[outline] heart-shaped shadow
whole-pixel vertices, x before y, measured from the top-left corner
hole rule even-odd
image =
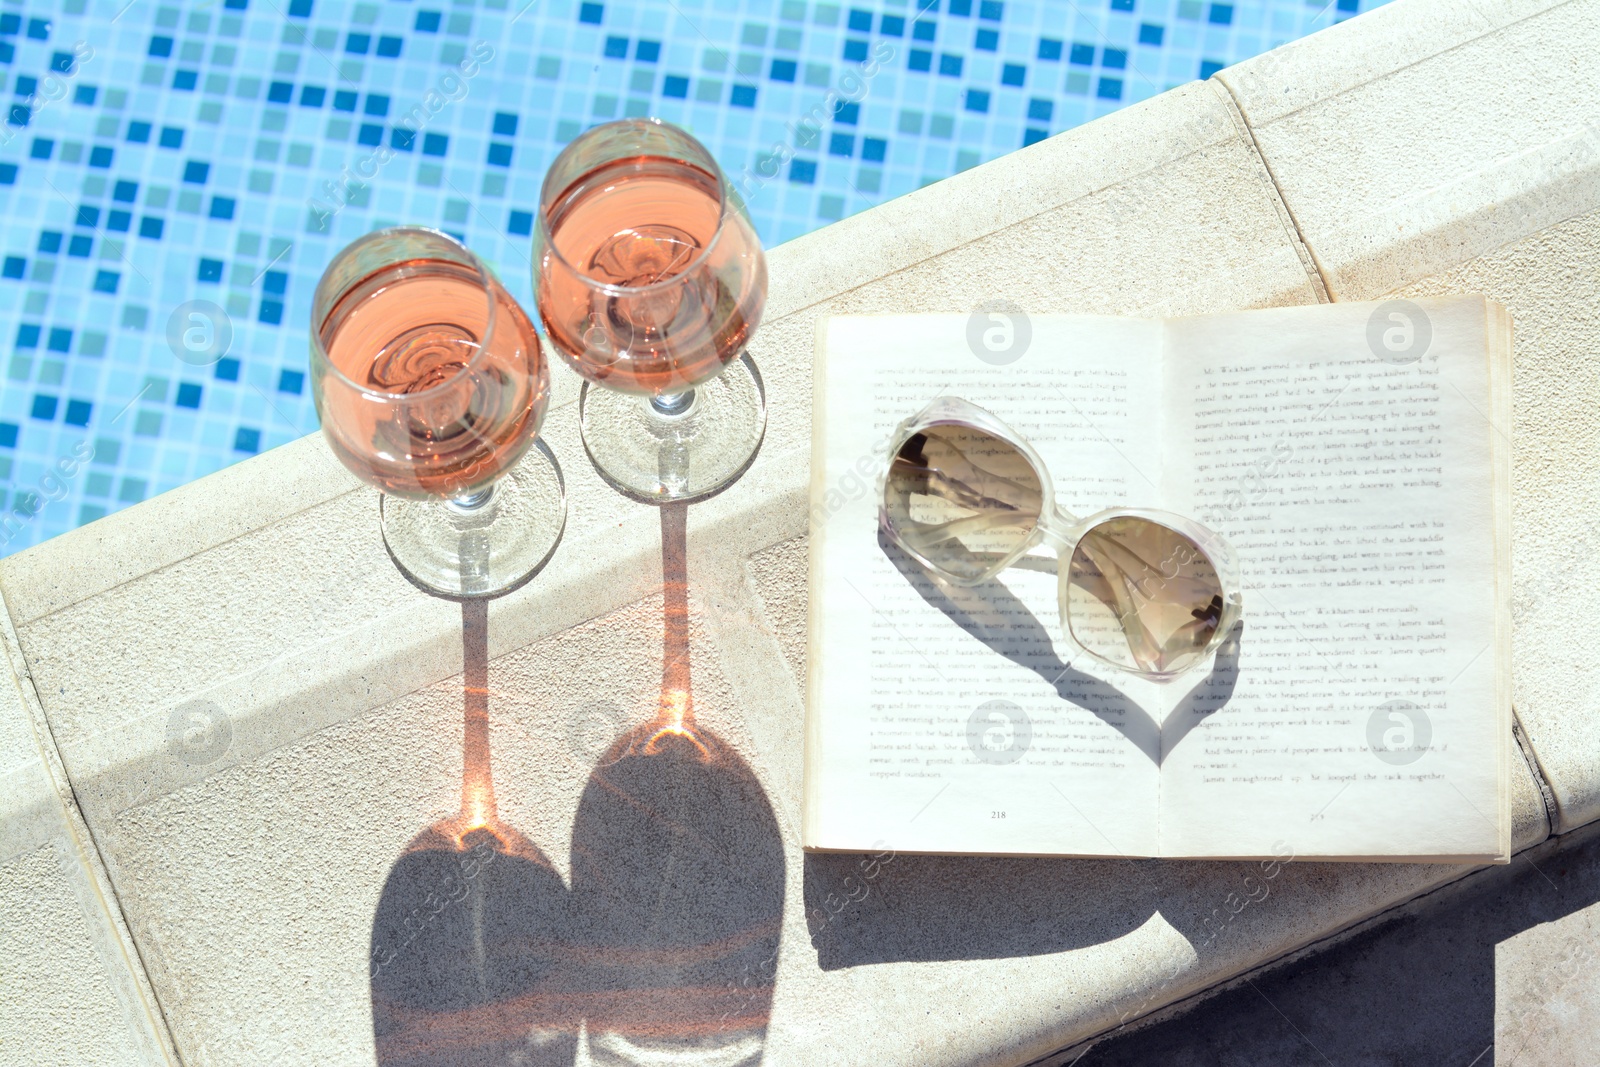
[[[968,587],[941,580],[902,550],[880,529],[878,535],[880,549],[923,600],[947,616],[967,633],[1006,658],[1043,678],[1063,699],[1095,715],[1123,735],[1153,763],[1159,764],[1197,724],[1227,705],[1237,682],[1244,621],[1238,621],[1219,647],[1208,671],[1183,681],[1191,687],[1159,718],[1115,687],[1061,660],[1048,630],[1016,595],[995,577]],[[1058,561],[1025,557],[1015,565],[1022,569],[1045,569],[1053,573]]]
[[[528,839],[498,817],[490,765],[488,705],[487,602],[463,603],[464,707],[462,808],[457,817],[433,823],[410,841],[388,874],[373,921],[369,970],[377,1060],[386,1067],[449,1067],[501,1063],[525,1065],[571,1064],[575,1058],[580,1016],[572,994],[571,909],[567,888],[547,857]]]

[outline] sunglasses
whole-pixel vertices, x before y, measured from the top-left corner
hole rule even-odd
[[[1146,509],[1110,509],[1080,520],[1055,507],[1050,477],[1040,457],[1021,437],[988,411],[959,398],[939,398],[898,427],[891,441],[892,459],[881,483],[880,523],[888,538],[930,572],[956,585],[975,585],[993,577],[1043,542],[1056,550],[1060,616],[1065,634],[1093,657],[1115,667],[1154,680],[1171,680],[1210,658],[1242,614],[1235,554],[1222,536],[1183,516]]]

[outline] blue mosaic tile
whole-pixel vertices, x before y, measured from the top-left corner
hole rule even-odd
[[[414,222],[461,235],[526,303],[530,298],[529,256],[542,174],[562,146],[592,124],[627,115],[654,115],[686,126],[709,145],[743,195],[764,241],[771,246],[1379,5],[1385,0],[681,0],[451,0],[232,0],[181,6],[160,0],[7,0],[0,23],[0,285],[0,338],[13,338],[0,391],[0,554],[20,549],[316,429],[306,371],[306,320],[320,269],[343,244],[376,227]],[[64,496],[47,474],[72,467]]]

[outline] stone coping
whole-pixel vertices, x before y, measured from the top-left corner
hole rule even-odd
[[[608,904],[639,950],[669,948],[670,933],[636,915],[667,906],[683,926],[751,937],[742,970],[678,994],[634,992],[614,1027],[591,1025],[591,1049],[630,1039],[696,1062],[983,1064],[1024,1064],[1318,940],[1465,873],[1449,865],[1288,864],[1268,897],[1213,934],[1248,864],[896,857],[860,893],[861,858],[803,855],[798,846],[812,328],[820,314],[961,309],[1026,292],[1028,311],[1170,314],[1410,293],[1483,291],[1510,306],[1515,320],[1515,700],[1529,760],[1515,760],[1515,844],[1526,846],[1600,816],[1600,722],[1590,664],[1600,624],[1576,582],[1600,488],[1593,365],[1600,281],[1600,188],[1590,115],[1600,0],[1504,3],[1486,11],[1444,0],[1401,1],[772,250],[768,314],[754,350],[766,378],[772,420],[761,456],[735,488],[688,511],[687,558],[696,703],[725,769],[683,818],[736,814],[661,852],[638,848],[625,815],[605,806],[617,772],[595,770],[610,734],[645,717],[660,699],[663,515],[611,493],[589,468],[576,432],[575,382],[561,371],[545,437],[565,467],[571,510],[563,547],[535,582],[487,609],[489,698],[499,816],[522,836],[547,906],[571,885]],[[411,588],[390,566],[376,529],[376,494],[352,481],[314,435],[0,561],[15,696],[0,727],[6,810],[0,905],[27,961],[48,951],[35,931],[60,925],[75,954],[36,980],[55,1011],[8,1019],[7,1042],[43,1035],[128,1049],[129,1062],[359,1064],[375,1058],[369,972],[416,996],[426,975],[387,973],[369,955],[376,914],[403,898],[423,829],[459,807],[463,634],[480,622]],[[174,711],[201,709],[217,733],[199,752],[174,743]],[[746,1022],[715,1041],[686,1032],[719,1006]],[[690,881],[659,869],[667,861],[699,863]],[[529,933],[497,911],[502,939]],[[63,987],[61,975],[104,977]]]

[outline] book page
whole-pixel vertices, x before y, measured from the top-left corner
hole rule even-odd
[[[1245,609],[1228,699],[1177,706],[1163,730],[1160,851],[1185,856],[1261,856],[1284,844],[1300,857],[1498,856],[1508,841],[1502,814],[1509,707],[1500,675],[1510,650],[1495,638],[1503,591],[1497,591],[1498,567],[1509,567],[1509,545],[1497,545],[1496,495],[1505,491],[1507,452],[1489,383],[1489,308],[1481,297],[1294,308],[1170,320],[1167,334],[1168,470],[1173,505],[1229,537],[1240,557]]]
[[[811,524],[811,590],[805,846],[824,849],[997,854],[1149,855],[1156,847],[1159,686],[1096,674],[1059,632],[1054,555],[1023,563],[976,587],[941,585],[879,535],[879,482],[895,427],[941,394],[963,398],[987,409],[1029,440],[1048,466],[1059,506],[1079,515],[1132,501],[1159,507],[1159,322],[1058,316],[1009,322],[948,315],[830,319],[819,324]]]

